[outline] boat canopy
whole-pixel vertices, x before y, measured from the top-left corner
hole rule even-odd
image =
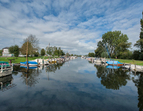
[[[37,62],[33,61],[28,61],[28,64],[39,64]],[[20,62],[20,64],[27,64],[27,60],[26,62]]]
[[[124,64],[118,61],[108,61],[105,63],[110,64]]]

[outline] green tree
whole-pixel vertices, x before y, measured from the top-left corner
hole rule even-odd
[[[59,56],[59,49],[58,51],[57,46],[54,51],[54,55],[57,56]]]
[[[126,34],[122,34],[121,31],[112,31],[114,32],[110,31],[102,35],[102,40],[103,46],[108,48],[109,53],[111,56],[112,58],[112,55],[119,56],[121,56],[120,53],[123,52],[127,51],[129,47],[130,48],[131,47],[131,43],[128,43],[128,38]]]
[[[47,52],[47,54],[52,55],[52,47],[48,47]]]
[[[67,52],[66,55],[68,57],[71,55]]]
[[[139,48],[141,53],[142,51],[143,53],[143,19],[141,19],[140,22],[141,26],[141,30],[139,38],[141,38],[133,45]]]
[[[129,41],[128,43],[128,38],[126,34],[122,34],[121,31],[110,31],[102,35],[102,41],[99,41],[97,45],[98,46],[96,50],[95,51],[95,56],[97,57],[101,57],[101,53],[103,56],[103,52],[108,52],[111,57],[116,57],[120,58],[124,56],[123,55],[127,54],[125,55],[129,54],[129,48],[131,47],[131,43]]]
[[[103,52],[101,53],[101,57],[104,57],[102,58],[106,57],[107,59],[108,55],[107,52]]]
[[[18,45],[13,46],[9,47],[9,52],[13,54],[14,54],[15,57],[18,57],[19,56],[19,52],[20,50]]]
[[[2,56],[2,50],[0,50],[0,56]]]
[[[91,57],[95,57],[95,54],[93,53],[88,53],[88,56]]]
[[[43,49],[41,49],[41,56],[44,56],[45,54],[45,50]]]
[[[101,55],[104,51],[105,53],[105,48],[102,42],[100,40],[97,45],[98,48],[95,50],[95,56],[97,57],[101,57]]]
[[[34,52],[34,57],[38,57],[39,56],[39,52]]]

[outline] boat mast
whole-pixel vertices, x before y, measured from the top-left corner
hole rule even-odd
[[[28,68],[28,37],[27,40],[27,49],[26,56],[27,66],[27,70]]]

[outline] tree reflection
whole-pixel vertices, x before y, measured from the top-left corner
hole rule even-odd
[[[23,84],[24,83],[29,86],[31,87],[36,85],[34,84],[37,84],[39,79],[38,77],[41,72],[41,70],[35,69],[31,69],[27,70],[26,68],[21,68],[22,75],[21,76],[23,80]]]
[[[139,111],[142,111],[143,109],[143,73],[136,73],[136,75],[140,78],[136,79],[133,79],[133,83],[134,81],[136,88],[137,86],[138,92],[138,105]]]
[[[47,71],[45,72],[54,72],[54,74],[57,69],[60,70],[60,67],[65,63],[59,63],[61,64],[56,64],[48,65],[45,70]]]
[[[118,89],[122,86],[125,86],[127,84],[127,80],[130,79],[129,75],[127,75],[127,72],[129,72],[121,69],[123,68],[115,69],[109,69],[103,66],[101,66],[93,65],[96,67],[97,71],[97,77],[100,78],[101,78],[101,84],[103,85],[108,89],[120,90]]]
[[[13,68],[13,74],[16,75],[17,75],[20,68],[20,65],[14,65]]]

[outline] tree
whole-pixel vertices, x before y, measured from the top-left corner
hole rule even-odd
[[[44,56],[45,54],[45,50],[43,49],[41,49],[41,56]]]
[[[97,45],[98,47],[95,51],[95,56],[97,57],[101,57],[101,55],[104,51],[105,53],[105,49],[102,42],[100,40]]]
[[[48,47],[47,52],[47,54],[52,55],[52,47]]]
[[[57,46],[54,51],[54,55],[59,56],[59,49],[58,51]]]
[[[29,35],[25,40],[24,38],[24,42],[21,48],[21,52],[22,54],[26,54],[27,48],[27,40],[28,42],[28,54],[32,55],[33,53],[34,55],[34,52],[39,50],[39,45],[38,47],[39,41],[36,37],[35,35]]]
[[[143,51],[143,19],[141,19],[140,22],[141,26],[141,30],[139,38],[141,38],[133,45],[139,48],[142,53]]]
[[[101,54],[106,51],[106,52],[110,53],[108,55],[112,56],[110,57],[114,57],[118,56],[119,59],[124,53],[130,51],[128,50],[131,46],[131,44],[132,43],[128,42],[128,38],[126,34],[122,34],[121,31],[110,31],[102,35],[102,41],[99,41],[97,46],[98,46],[96,50],[95,51],[95,56],[100,56],[101,58]]]
[[[2,56],[2,50],[0,50],[0,56]]]
[[[128,43],[128,38],[126,34],[122,34],[121,31],[114,31],[112,32],[110,31],[102,35],[102,40],[103,46],[108,48],[110,56],[114,55],[113,54],[117,56],[121,55],[120,54],[120,52],[123,52],[129,50],[127,49],[131,47],[131,43]]]
[[[19,53],[20,49],[19,51],[19,47],[20,46],[17,45],[9,47],[9,52],[14,54],[15,57],[18,57]]]
[[[38,57],[39,56],[39,52],[34,52],[34,57]]]
[[[141,26],[141,30],[139,38],[138,42],[137,40],[136,43],[133,45],[138,48],[139,48],[140,55],[139,53],[140,57],[137,59],[139,59],[143,60],[142,53],[143,55],[143,19],[141,19],[140,22]]]
[[[89,58],[90,57],[94,57],[96,55],[93,53],[88,53]]]
[[[66,55],[68,57],[71,55],[67,52]]]
[[[20,51],[22,51],[20,52],[24,55],[26,55],[27,49],[27,42],[25,42],[22,46]],[[28,43],[28,55],[32,55],[33,53],[32,51],[33,49],[32,45],[29,41]],[[35,52],[35,51],[34,50],[34,52]]]

